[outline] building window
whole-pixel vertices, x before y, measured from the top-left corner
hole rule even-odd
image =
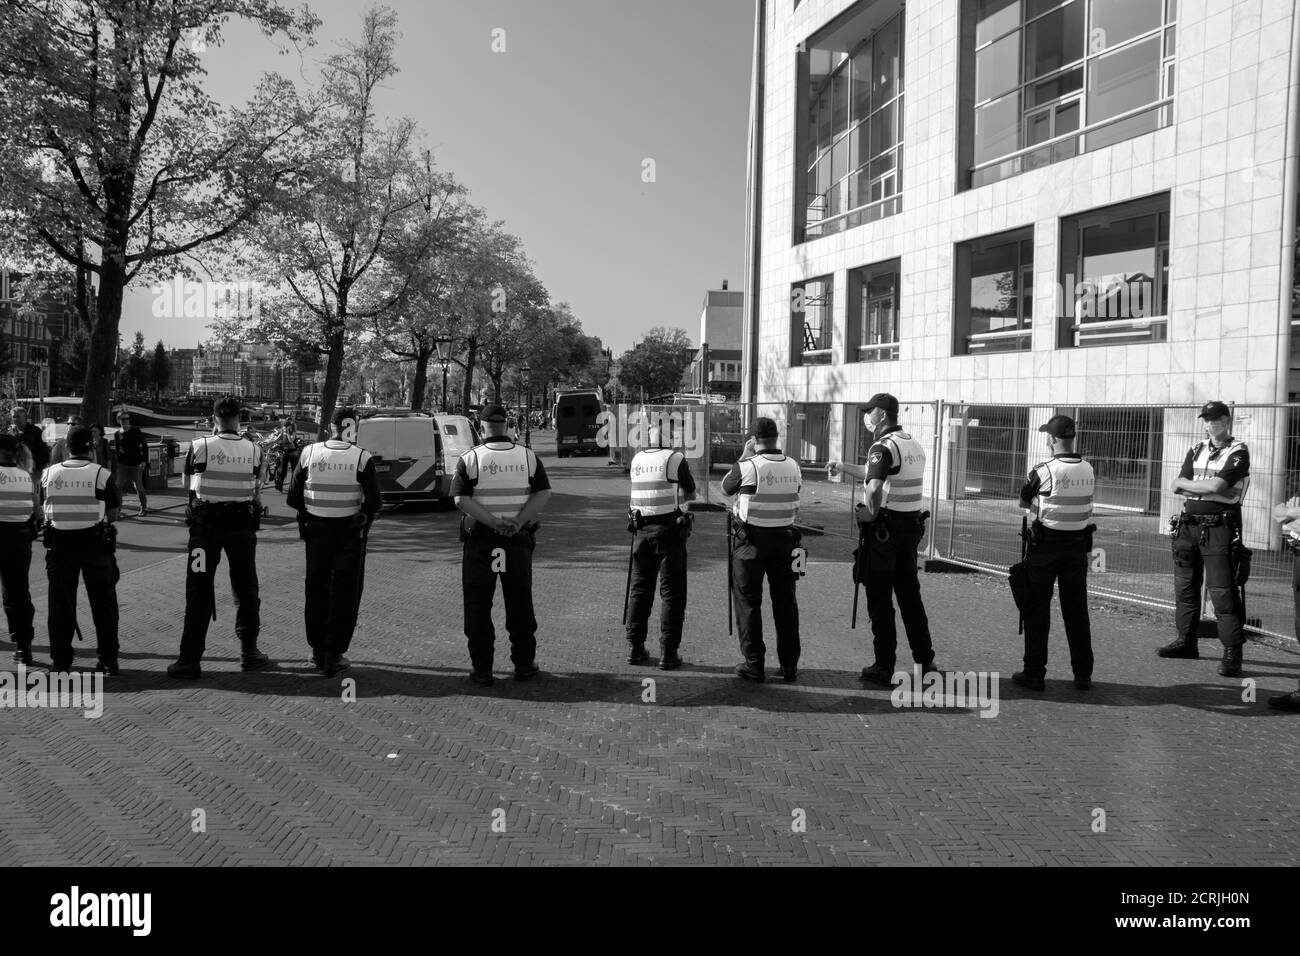
[[[982,354],[990,352],[1028,350],[1031,346],[1033,287],[1033,235],[1031,227],[957,244],[955,251],[954,354]]]
[[[1151,131],[1171,123],[1177,0],[963,0],[963,88],[975,91],[963,105],[961,162],[965,187],[977,187]]]
[[[806,43],[806,51],[799,54],[798,143],[795,155],[802,157],[803,196],[796,200],[796,242],[828,235],[894,214],[900,210],[903,103],[903,15],[900,11],[885,21],[873,6],[859,3]]]
[[[852,270],[848,274],[848,347],[847,361],[890,361],[899,359],[899,259]]]
[[[832,304],[833,276],[824,276],[793,285],[791,296],[791,366],[822,364],[830,364],[832,356]]]
[[[1167,337],[1169,281],[1169,195],[1163,195],[1121,204],[1062,219],[1060,272],[1065,306],[1058,316],[1058,348],[1165,341]]]

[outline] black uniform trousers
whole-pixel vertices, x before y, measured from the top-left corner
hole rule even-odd
[[[732,555],[733,601],[739,635],[741,653],[746,663],[764,666],[766,649],[762,636],[762,597],[764,576],[768,579],[777,644],[777,655],[780,665],[788,671],[796,670],[800,654],[799,622],[796,589],[798,574],[793,567],[796,539],[793,527],[765,527],[746,524],[740,526]]]
[[[1087,579],[1090,546],[1089,533],[1056,531],[1043,527],[1040,540],[1033,543],[1025,559],[1028,577],[1029,607],[1024,616],[1024,667],[1026,676],[1043,679],[1046,672],[1051,605],[1054,587],[1058,582],[1061,608],[1074,678],[1078,680],[1091,680],[1094,663],[1087,598]]]
[[[1293,559],[1293,571],[1292,578],[1294,609],[1294,627],[1297,640],[1300,641],[1300,550],[1295,550],[1295,556]]]
[[[873,637],[875,664],[890,670],[896,664],[897,630],[893,600],[896,596],[914,662],[922,665],[931,664],[935,656],[926,612],[921,595],[917,565],[918,549],[925,529],[919,518],[895,512],[878,515],[876,521],[867,527],[865,538],[866,555],[864,583]]]
[[[687,560],[686,541],[674,516],[667,516],[666,520],[647,523],[636,531],[631,550],[632,568],[626,630],[628,642],[641,645],[646,640],[649,617],[653,607],[656,578],[662,600],[660,612],[660,652],[675,652],[680,646],[685,618],[687,598]]]
[[[34,637],[34,621],[35,611],[30,591],[29,574],[32,552],[32,538],[31,525],[27,523],[0,522],[0,588],[10,641],[21,647],[30,647]]]
[[[236,606],[235,631],[243,649],[255,648],[260,629],[260,607],[259,586],[256,568],[256,534],[246,513],[235,518],[215,517],[208,522],[191,525],[187,547],[186,606],[179,658],[182,663],[200,663],[205,651],[207,631],[212,618],[215,599],[215,576],[223,550],[229,561],[229,575]],[[202,566],[196,552],[202,550]]]
[[[286,476],[292,474],[295,469],[301,453],[300,448],[292,451],[281,451],[273,478],[276,489],[282,491]]]
[[[116,662],[119,650],[118,634],[119,616],[116,588],[119,575],[114,555],[102,541],[98,529],[65,531],[52,530],[46,557],[47,576],[49,585],[48,624],[53,670],[64,671],[71,669],[75,655],[73,644],[75,615],[79,580],[84,579],[87,598],[95,628],[99,660],[106,662]]]
[[[537,626],[532,597],[532,554],[535,547],[534,536],[523,531],[509,537],[481,530],[481,526],[464,540],[462,572],[464,623],[472,665],[476,670],[490,670],[494,660],[495,630],[491,615],[496,586],[496,577],[500,575],[506,615],[506,625],[511,645],[511,661],[517,669],[535,664]]]
[[[1218,621],[1218,636],[1225,648],[1244,644],[1244,609],[1234,582],[1232,554],[1233,543],[1240,520],[1239,516],[1230,511],[1222,514],[1220,523],[1213,525],[1201,524],[1197,519],[1203,516],[1183,516],[1191,521],[1181,521],[1172,543],[1174,567],[1177,630],[1179,635],[1190,640],[1197,639],[1201,612],[1201,586],[1205,583]]]
[[[304,617],[307,639],[314,655],[327,660],[342,656],[349,648],[356,626],[364,584],[366,544],[364,529],[353,526],[351,518],[319,518],[308,516],[303,531],[306,549],[306,564]]]

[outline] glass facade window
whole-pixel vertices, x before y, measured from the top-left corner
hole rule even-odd
[[[1072,304],[1063,320],[1057,342],[1061,348],[1163,341],[1167,338],[1169,250],[1169,204],[1167,194],[1155,198],[1126,203],[1062,220],[1061,251],[1062,286]]]
[[[796,284],[792,288],[790,300],[791,316],[791,366],[829,364],[832,358],[832,324],[833,276],[824,276]]]
[[[844,51],[817,47],[815,41],[807,56],[808,112],[802,128],[805,145],[805,192],[801,241],[831,234],[896,213],[900,208],[903,95],[903,20],[901,12]],[[846,46],[838,37],[835,45]]]
[[[899,259],[853,270],[848,273],[848,342],[847,361],[890,361],[899,359]]]
[[[982,354],[992,352],[1026,350],[1030,349],[1033,308],[1033,239],[1031,230],[1024,229],[958,244],[955,255],[954,354]]]
[[[964,52],[964,82],[974,83],[974,101],[962,153],[970,168],[970,187],[978,186],[1152,131],[1172,121],[1170,101],[1173,88],[1176,4],[1167,0],[964,0],[963,16],[973,19],[963,31],[973,45]]]

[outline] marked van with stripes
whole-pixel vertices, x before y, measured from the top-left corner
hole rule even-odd
[[[476,444],[476,436],[469,418],[456,415],[429,415],[411,412],[384,412],[362,419],[359,424],[357,444],[373,454],[383,502],[448,500],[459,457]]]

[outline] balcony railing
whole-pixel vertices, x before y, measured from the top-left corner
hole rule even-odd
[[[1026,328],[974,333],[965,336],[969,354],[977,354],[993,352],[1028,350],[1030,346],[1031,329]]]
[[[882,343],[858,346],[857,357],[859,362],[878,361],[890,361],[899,359],[899,345],[896,341],[892,343]]]
[[[901,192],[896,194],[836,215],[813,221],[811,214],[814,208],[812,204],[808,207],[810,213],[804,232],[805,240],[831,235],[847,229],[875,221],[898,213],[901,209],[901,200],[902,196]]]
[[[1167,336],[1167,316],[1078,323],[1072,326],[1074,347],[1081,347],[1165,341]]]
[[[1173,97],[1170,96],[1110,118],[1061,135],[971,167],[972,188],[990,184],[1027,171],[1113,144],[1108,140],[1096,145],[1089,145],[1087,137],[1109,127],[1151,113],[1156,113],[1156,129],[1168,126],[1172,120]]]

